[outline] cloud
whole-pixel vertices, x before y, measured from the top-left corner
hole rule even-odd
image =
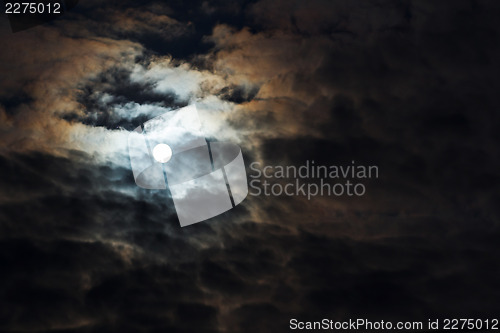
[[[65,37],[54,29],[39,27],[39,28],[15,35],[2,36],[8,51],[2,54],[2,71],[12,79],[3,83],[1,96],[3,104],[11,105],[6,111],[8,120],[16,130],[12,135],[4,136],[1,149],[9,151],[38,150],[52,151],[59,146],[65,146],[72,126],[59,117],[67,112],[78,113],[83,112],[76,98],[81,82],[93,77],[105,69],[115,65],[116,61],[125,63],[130,62],[142,51],[140,45],[125,41],[116,41],[104,38],[76,40]],[[37,50],[36,54],[24,52],[25,42]],[[14,104],[8,102],[21,93],[27,97]]]
[[[154,5],[125,9],[128,4],[104,5],[89,1],[53,24],[14,34],[2,32],[5,51],[0,56],[0,68],[7,80],[0,82],[0,263],[2,267],[0,321],[2,330],[134,331],[271,332],[286,331],[290,317],[316,321],[323,317],[342,320],[357,316],[377,320],[419,320],[448,316],[488,318],[498,307],[498,174],[496,93],[498,89],[494,60],[498,58],[497,4],[458,2],[451,4],[436,3],[313,1],[307,3],[259,1],[251,4],[201,3],[198,9],[190,4]],[[339,197],[248,197],[241,205],[215,219],[180,229],[168,192],[143,190],[134,184],[126,145],[128,132],[156,114],[197,102],[208,138],[237,142],[242,148],[247,166],[255,160],[265,165],[301,165],[308,159],[324,165],[358,163],[380,166],[380,178],[366,183],[367,195],[359,198]]]

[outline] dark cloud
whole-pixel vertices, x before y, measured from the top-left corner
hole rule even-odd
[[[158,107],[171,108],[179,108],[185,106],[186,102],[180,100],[174,93],[170,94],[155,92],[153,84],[149,83],[135,82],[131,81],[130,76],[130,72],[120,68],[115,68],[103,73],[96,78],[86,83],[84,87],[81,87],[78,101],[84,106],[87,111],[83,117],[76,114],[66,114],[64,118],[72,121],[76,121],[95,126],[102,126],[111,129],[122,127],[128,130],[132,130],[139,126],[149,119],[151,116],[145,113],[140,113],[133,115],[128,119],[122,114],[117,114],[116,108],[122,108],[128,103],[132,103],[136,105],[151,104]]]
[[[416,2],[404,1],[348,1],[156,2],[113,2],[105,3],[80,2],[73,11],[47,25],[13,35],[2,31],[0,36],[7,46],[0,65],[7,78],[0,84],[0,176],[0,331],[137,332],[285,332],[292,317],[301,320],[365,318],[375,320],[426,320],[430,318],[492,318],[499,308],[498,261],[499,216],[498,97],[498,4],[493,1]],[[239,207],[208,221],[181,229],[168,191],[145,190],[135,186],[127,155],[125,129],[130,130],[160,112],[201,100],[225,112],[212,116],[230,126],[242,146],[248,174],[253,161],[271,165],[303,165],[308,159],[324,165],[348,165],[352,162],[379,167],[380,178],[366,181],[367,193],[364,197],[248,197]],[[214,140],[229,128],[206,134]]]
[[[323,316],[341,320],[355,315],[376,319],[380,317],[396,320],[471,314],[482,316],[494,315],[497,303],[496,286],[497,230],[481,216],[457,219],[443,211],[435,216],[408,217],[377,214],[368,221],[357,213],[337,217],[335,221],[303,224],[306,213],[299,207],[294,213],[287,208],[288,198],[269,198],[266,204],[278,210],[263,222],[238,222],[234,217],[245,218],[247,213],[241,210],[212,221],[180,229],[164,193],[141,190],[137,195],[119,194],[118,188],[136,190],[128,170],[109,167],[96,168],[92,164],[42,155],[18,156],[2,160],[2,173],[20,176],[3,182],[4,193],[15,186],[25,191],[25,198],[17,194],[18,202],[4,201],[2,205],[2,234],[10,236],[0,241],[2,266],[8,274],[2,274],[2,329],[49,329],[119,331],[133,328],[136,332],[161,330],[214,332],[224,329],[246,332],[260,328],[262,332],[284,331],[291,316],[313,320]],[[252,205],[261,199],[249,197],[247,204]],[[299,225],[297,232],[289,228]],[[425,213],[430,207],[420,207]],[[283,208],[288,214],[283,219]],[[69,170],[62,175],[59,170]]]

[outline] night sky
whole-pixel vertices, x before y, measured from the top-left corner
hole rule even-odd
[[[498,318],[500,311],[500,1],[279,0],[229,1],[111,1],[81,0],[71,11],[48,23],[13,33],[6,14],[0,18],[0,332],[289,332],[289,320],[361,319],[426,321],[430,318]],[[272,166],[302,165],[313,159],[317,165],[377,165],[380,177],[364,181],[367,193],[362,196],[249,196],[238,207],[209,220],[181,228],[168,191],[143,189],[135,185],[127,149],[127,133],[156,115],[195,103],[204,111],[204,131],[208,140],[233,142],[241,146],[249,178],[253,161]]]

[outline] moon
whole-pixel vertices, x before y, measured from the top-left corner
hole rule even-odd
[[[153,150],[153,155],[154,159],[160,163],[166,163],[171,159],[172,155],[172,150],[169,145],[165,144],[162,143],[155,146]]]

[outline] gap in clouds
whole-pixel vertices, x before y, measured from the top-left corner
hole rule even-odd
[[[357,316],[374,320],[423,320],[427,318],[496,316],[499,307],[498,262],[499,213],[498,88],[495,59],[499,59],[498,3],[491,1],[417,2],[401,1],[314,1],[265,1],[123,2],[81,1],[74,11],[47,25],[14,35],[3,29],[0,36],[5,46],[0,56],[0,175],[0,300],[0,331],[89,331],[286,332],[289,318],[345,320]],[[381,177],[369,185],[366,197],[358,198],[248,197],[241,205],[215,219],[181,229],[167,195],[162,191],[147,191],[134,186],[126,146],[127,131],[160,112],[195,102],[201,106],[209,139],[228,139],[241,145],[246,162],[258,161],[265,165],[301,165],[308,159],[327,165],[353,161],[379,165]]]

